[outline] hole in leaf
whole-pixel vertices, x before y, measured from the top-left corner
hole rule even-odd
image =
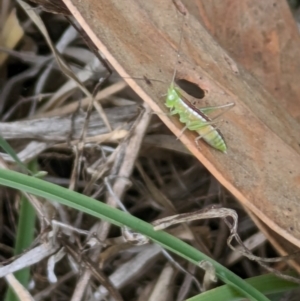
[[[204,98],[206,92],[197,85],[191,82],[184,79],[176,79],[176,84],[188,94],[195,98],[201,99]]]

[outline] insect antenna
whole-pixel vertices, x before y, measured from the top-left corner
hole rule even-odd
[[[184,16],[182,18],[181,30],[180,33],[180,37],[178,46],[177,51],[177,58],[175,63],[174,70],[172,78],[171,85],[174,85],[176,75],[177,71],[178,63],[179,65],[180,49],[183,37],[183,34]]]
[[[176,75],[177,71],[177,67],[179,63],[180,51],[180,49],[183,37],[183,32],[184,18],[187,14],[187,11],[183,4],[179,5],[181,2],[176,0],[173,2],[178,11],[182,14],[182,21],[180,34],[180,38],[177,50],[177,57],[175,65],[171,83],[171,87],[175,86],[174,85]],[[167,82],[157,79],[148,78],[144,75],[143,77],[121,77],[125,79],[128,78],[138,80],[144,80],[149,86],[151,85],[151,81],[158,82],[166,83]]]

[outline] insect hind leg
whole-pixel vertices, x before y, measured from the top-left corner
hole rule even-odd
[[[188,125],[189,130],[193,131],[197,131],[199,129],[207,126],[212,125],[219,123],[224,120],[206,120],[208,121],[203,121],[199,122],[199,121],[190,122]]]
[[[227,104],[218,106],[214,106],[202,108],[201,107],[200,111],[205,114],[208,114],[216,110],[217,109],[223,109],[224,107],[224,111],[223,111],[213,118],[213,120],[217,119],[218,118],[233,107],[235,106],[235,103],[233,102]]]
[[[194,131],[206,126],[216,124],[222,122],[220,121],[203,121],[200,125],[199,121],[195,122],[187,122],[186,124],[181,131],[177,137],[177,139],[181,139],[180,138],[186,129],[188,129],[192,131]],[[206,134],[208,134],[207,132]],[[200,137],[199,139],[201,139]]]

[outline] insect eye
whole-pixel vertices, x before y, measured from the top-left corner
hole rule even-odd
[[[168,95],[168,99],[171,101],[175,99],[174,95],[173,94],[169,94],[171,95]]]
[[[183,90],[188,94],[195,98],[201,99],[205,97],[205,93],[203,89],[202,89],[197,85],[187,80],[183,79],[176,79],[176,84]]]

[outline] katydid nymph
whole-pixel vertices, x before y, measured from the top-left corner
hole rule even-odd
[[[215,122],[209,118],[206,114],[208,112],[218,108],[230,107],[234,105],[234,103],[227,104],[222,106],[215,107],[203,108],[198,109],[182,96],[181,89],[174,84],[175,80],[177,63],[179,62],[177,58],[171,84],[168,89],[167,95],[165,103],[166,107],[170,109],[170,114],[173,115],[178,114],[180,122],[185,124],[185,126],[182,131],[182,132],[186,129],[197,132],[200,135],[194,140],[198,144],[198,139],[202,139],[208,144],[214,148],[226,154],[227,147],[224,139],[220,131],[215,127],[213,125]],[[182,39],[183,31],[183,26],[181,30],[180,40],[177,52],[177,57],[179,57],[179,51]]]

